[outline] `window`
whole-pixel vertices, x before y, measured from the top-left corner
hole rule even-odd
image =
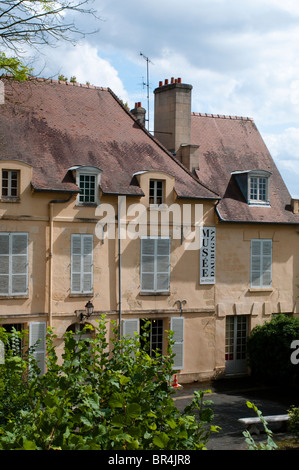
[[[149,195],[149,204],[152,204],[159,205],[163,203],[164,195],[164,182],[160,180],[150,180]]]
[[[154,357],[156,352],[163,355],[164,341],[164,325],[165,319],[153,319],[149,320],[143,319],[140,320],[136,318],[134,319],[130,319],[122,320],[122,332],[123,336],[133,339],[135,338],[135,334],[143,334],[143,328],[145,324],[148,329],[150,342],[149,347],[149,354]],[[173,368],[176,370],[183,369],[184,365],[184,317],[174,317],[170,319],[170,328],[173,332],[173,339],[174,343],[171,351],[174,353],[174,359]],[[146,343],[141,338],[141,347],[143,348]]]
[[[260,202],[264,203],[268,201],[268,178],[255,176],[251,176],[249,182],[250,180],[249,189],[250,193],[249,194],[249,199],[253,202]]]
[[[100,203],[99,198],[99,189],[101,174],[101,170],[97,167],[84,165],[80,166],[77,165],[70,168],[69,169],[72,173],[75,179],[80,192],[79,193],[77,199],[77,205],[97,205]]]
[[[140,322],[140,334],[147,333],[146,340],[141,337],[141,345],[142,349],[146,349],[148,353],[151,357],[155,357],[157,353],[159,355],[163,354],[163,335],[164,331],[163,324],[163,319],[155,319],[151,320],[142,319]]]
[[[80,174],[79,177],[79,187],[80,191],[79,198],[79,202],[87,204],[92,203],[90,204],[96,203],[96,175],[88,174]]]
[[[170,287],[170,238],[141,238],[141,292],[152,292],[156,293],[163,292],[168,292]]]
[[[272,240],[266,239],[255,239],[251,241],[251,287],[255,288],[264,287],[264,288],[271,287],[272,283]]]
[[[71,241],[71,293],[78,294],[88,294],[92,293],[93,287],[93,236],[89,235],[73,234]]]
[[[1,196],[3,199],[7,198],[18,198],[19,196],[19,171],[17,170],[2,170],[2,183]]]
[[[0,233],[0,295],[28,295],[28,233]]]

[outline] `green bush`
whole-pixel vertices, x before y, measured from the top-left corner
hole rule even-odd
[[[299,318],[278,315],[268,322],[261,326],[256,326],[252,331],[248,339],[248,348],[249,364],[252,376],[260,380],[265,383],[272,383],[280,380],[286,383],[299,383],[299,366],[292,363],[291,358],[292,351],[291,346],[292,342],[299,339]]]
[[[295,435],[299,437],[299,407],[292,406],[288,412],[288,413],[290,417],[289,424],[289,428],[290,432],[294,433]]]
[[[55,335],[49,330],[47,342],[47,372],[41,376],[33,359],[29,354],[25,356],[18,354],[11,348],[9,334],[2,329],[0,333],[0,338],[6,345],[5,363],[0,365],[0,449],[30,449],[47,450],[51,449],[74,450],[153,450],[157,449],[180,450],[205,449],[210,433],[217,430],[211,423],[213,414],[204,398],[204,392],[197,392],[191,404],[181,414],[176,407],[172,398],[173,356],[171,350],[171,333],[167,355],[152,358],[140,348],[140,337],[136,336],[136,340],[123,339],[119,341],[116,328],[111,342],[112,354],[108,352],[107,335],[105,319],[103,317],[94,331],[93,339],[80,336],[77,340],[72,333],[66,333],[63,363],[59,365],[54,346]]]

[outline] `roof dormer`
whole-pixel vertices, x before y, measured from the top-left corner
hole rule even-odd
[[[77,197],[77,204],[84,206],[98,205],[100,203],[99,196],[99,192],[100,178],[102,170],[100,168],[92,166],[85,166],[75,166],[68,169],[73,172],[76,182],[76,183],[80,190],[80,192]]]
[[[271,174],[268,170],[254,169],[255,170],[236,171],[232,173],[244,197],[249,205],[266,206],[270,206],[270,178]]]

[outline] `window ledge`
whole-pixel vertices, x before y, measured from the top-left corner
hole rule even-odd
[[[12,197],[6,196],[8,197],[2,196],[1,198],[1,202],[4,203],[18,203],[20,202],[20,198],[18,197]]]
[[[169,290],[164,292],[140,292],[139,295],[142,296],[169,296],[170,294]]]
[[[254,292],[252,293],[261,292],[272,292],[275,290],[271,287],[268,288],[264,287],[252,287],[248,289],[248,292]]]
[[[89,297],[89,298],[93,296],[93,292],[89,292],[91,293],[71,293],[70,292],[69,297],[73,298],[84,297]]]
[[[17,294],[12,295],[10,294],[0,294],[0,299],[29,299],[29,295],[25,294],[19,294],[21,295]]]

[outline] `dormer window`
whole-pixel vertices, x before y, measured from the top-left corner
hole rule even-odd
[[[149,204],[153,205],[159,205],[163,204],[164,200],[164,181],[151,179],[149,185],[150,183],[149,190]]]
[[[80,191],[79,198],[79,202],[84,204],[85,203],[96,203],[96,175],[92,174],[86,174],[84,173],[79,175],[79,185]]]
[[[3,169],[2,171],[1,188],[1,199],[8,200],[17,200],[19,197],[19,171],[17,170],[9,170]]]
[[[268,177],[260,176],[250,176],[249,179],[249,200],[253,203],[255,202],[264,204],[268,202]]]
[[[242,193],[246,200],[249,205],[255,205],[270,206],[270,179],[271,173],[265,170],[249,170],[244,171],[238,171],[231,173],[235,178]]]
[[[100,175],[101,171],[98,167],[84,166],[76,166],[69,169],[74,172],[76,183],[79,188],[80,192],[77,199],[77,204],[86,206],[91,205],[98,205],[100,201],[99,200],[99,193]]]

